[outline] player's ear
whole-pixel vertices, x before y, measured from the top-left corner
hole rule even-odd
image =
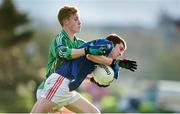
[[[67,19],[65,19],[62,21],[63,25],[67,25],[69,22],[69,20]]]

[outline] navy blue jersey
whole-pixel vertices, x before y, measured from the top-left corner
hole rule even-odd
[[[98,63],[95,63],[87,59],[86,56],[81,56],[83,57],[80,57],[76,59],[65,61],[61,66],[61,67],[55,72],[71,80],[70,85],[70,90],[74,90],[78,87],[79,87],[82,82],[86,77],[89,74],[95,69],[95,65]],[[113,43],[111,41],[104,39],[97,39],[99,40],[94,40],[86,43],[79,47],[79,48],[83,48],[88,46],[89,44],[93,42],[96,45],[107,45],[107,50],[106,48],[104,56],[107,56],[109,54],[113,47]]]

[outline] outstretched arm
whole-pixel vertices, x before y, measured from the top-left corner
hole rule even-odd
[[[68,60],[72,60],[71,59],[79,57],[85,55],[84,49],[72,49],[68,44],[65,37],[57,35],[56,38],[54,38],[51,44],[50,51],[52,56],[56,57],[57,58],[63,58]],[[77,45],[81,45],[85,43],[84,41],[78,40],[77,43]]]
[[[72,49],[68,48],[67,44],[58,44],[56,47],[56,51],[60,57],[68,59],[72,59],[77,58],[81,56],[88,55],[86,54],[97,55],[103,55],[107,53],[107,49],[108,50],[112,47],[108,47],[108,44],[95,44],[96,42],[96,40],[92,41],[91,41],[82,45],[83,46],[78,49]]]

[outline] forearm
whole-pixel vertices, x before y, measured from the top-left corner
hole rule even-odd
[[[68,60],[69,60],[80,57],[80,56],[84,56],[85,54],[84,48],[78,49],[72,49],[68,48],[65,46],[61,46],[57,48],[56,47],[56,51],[55,48],[53,52],[54,56],[59,56],[60,58],[64,58]]]
[[[107,65],[111,65],[111,64],[113,60],[112,58],[109,58],[105,56],[99,56],[89,55],[89,54],[85,57],[87,57],[87,59],[92,61],[96,63]]]
[[[73,59],[76,58],[81,57],[79,56],[84,56],[85,54],[84,48],[80,48],[82,49],[73,49],[72,48],[71,55]]]

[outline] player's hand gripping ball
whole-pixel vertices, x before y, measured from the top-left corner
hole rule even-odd
[[[100,85],[105,87],[110,85],[110,84],[114,79],[114,72],[112,68],[110,66],[106,65],[97,65],[97,66],[93,72],[91,74],[93,77],[94,81]]]

